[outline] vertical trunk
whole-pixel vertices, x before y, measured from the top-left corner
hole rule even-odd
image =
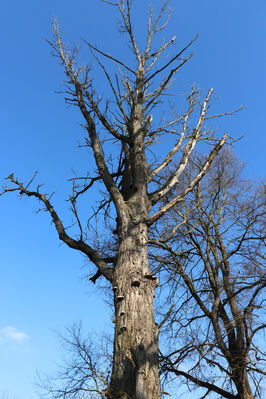
[[[128,207],[126,211],[127,216],[118,221],[117,231],[119,232],[120,240],[118,255],[113,282],[115,313],[115,332],[112,376],[107,397],[111,399],[160,399],[160,393],[158,367],[158,328],[155,323],[154,318],[153,303],[154,291],[158,283],[157,278],[150,273],[147,254],[148,228],[145,222],[150,208],[147,193],[147,165],[145,151],[143,124],[143,91],[144,83],[142,63],[139,59],[139,65],[137,73],[134,100],[130,119],[128,126],[131,143],[128,149],[128,165],[125,165],[125,171],[129,173],[131,184],[124,187],[123,181],[121,191]],[[129,187],[131,192],[126,192]]]
[[[247,375],[246,370],[244,370],[242,379],[241,390],[239,393],[240,398],[243,399],[253,399],[254,397],[251,390]]]
[[[234,378],[233,378],[235,385],[237,389],[238,395],[237,393],[237,398],[242,399],[253,399],[254,397],[251,390],[249,382],[248,377],[246,370],[241,370],[240,372],[236,372]],[[236,365],[236,369],[237,371],[237,367]]]
[[[254,397],[252,393],[248,379],[247,373],[248,372],[244,371],[244,376],[243,380],[244,392],[243,399],[253,399]]]
[[[158,370],[158,328],[155,323],[153,312],[153,303],[154,291],[157,285],[157,278],[150,274],[147,255],[147,226],[143,223],[136,224],[131,223],[121,240],[117,264],[115,270],[116,276],[113,288],[114,292],[115,314],[115,328],[114,349],[113,366],[111,382],[107,397],[114,399],[156,399],[160,398]]]

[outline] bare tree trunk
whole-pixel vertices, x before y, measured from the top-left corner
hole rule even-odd
[[[236,373],[236,375],[234,378],[235,385],[237,388],[238,393],[237,398],[242,399],[253,399],[254,397],[251,390],[247,374],[246,370],[244,370],[242,371],[240,376],[240,373]]]
[[[254,397],[251,390],[247,374],[246,369],[244,372],[244,382],[243,380],[244,392],[243,399],[253,399]]]
[[[152,276],[149,271],[147,255],[147,227],[143,222],[136,225],[130,223],[126,233],[121,240],[117,264],[115,269],[116,273],[113,286],[114,292],[115,314],[115,332],[113,366],[110,388],[107,397],[114,399],[155,399],[160,398],[160,393],[158,371],[158,328],[154,321],[153,310],[153,304],[154,290],[157,285],[157,278]]]
[[[242,398],[245,399],[253,399],[254,397],[251,391],[251,390],[248,379],[247,380],[247,376],[244,381],[244,387],[243,394]]]

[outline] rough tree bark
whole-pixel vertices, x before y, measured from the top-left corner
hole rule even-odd
[[[114,5],[120,13],[124,30],[128,36],[135,59],[135,66],[128,66],[122,61],[98,49],[90,43],[85,42],[106,78],[113,94],[114,101],[102,105],[101,100],[95,93],[88,67],[78,65],[76,57],[78,53],[77,49],[69,50],[62,40],[57,23],[54,21],[54,38],[50,43],[56,56],[64,67],[67,80],[66,84],[67,102],[76,105],[82,114],[84,126],[87,132],[86,143],[94,157],[97,173],[93,176],[84,178],[84,184],[79,184],[83,177],[73,178],[73,192],[70,196],[71,208],[79,230],[78,235],[70,236],[59,216],[52,206],[50,197],[40,192],[40,185],[34,190],[29,189],[32,179],[26,186],[12,174],[8,177],[11,186],[5,185],[2,192],[19,191],[20,195],[37,198],[49,213],[53,221],[59,237],[68,246],[85,254],[96,267],[98,272],[90,279],[94,282],[102,275],[111,285],[114,293],[115,323],[113,366],[110,385],[105,394],[110,399],[160,399],[160,388],[158,370],[158,328],[154,320],[153,303],[154,290],[158,284],[158,278],[151,274],[147,256],[148,234],[149,228],[188,194],[199,182],[226,141],[227,134],[220,139],[215,138],[205,125],[206,120],[220,115],[207,116],[212,89],[201,101],[198,91],[193,88],[187,99],[187,111],[169,121],[164,115],[160,118],[157,114],[152,123],[151,111],[162,105],[163,96],[171,85],[174,76],[192,55],[182,58],[186,50],[192,45],[194,39],[165,63],[160,58],[163,52],[173,45],[175,37],[158,48],[152,49],[152,38],[166,26],[168,22],[161,22],[169,0],[165,1],[158,16],[154,19],[152,8],[148,24],[148,36],[145,51],[141,53],[132,30],[131,17],[132,0],[103,1]],[[104,249],[93,247],[87,238],[78,213],[77,202],[81,195],[85,195],[96,181],[105,189],[105,196],[98,209],[112,213],[116,219],[113,242],[117,249],[115,256],[105,253]],[[206,141],[212,147],[200,170],[183,190],[167,204],[163,205],[161,201],[177,184],[198,141]],[[157,138],[163,134],[170,135],[175,141],[173,147],[165,157],[158,157],[155,164],[146,158],[147,148],[156,143]],[[177,161],[177,166],[170,178],[154,191],[154,180],[175,157]],[[119,144],[121,153],[111,167],[107,154],[109,150],[101,133],[103,129],[109,138],[109,146],[113,144],[115,152]],[[118,67],[118,75],[113,78],[99,57],[113,61]],[[190,125],[187,120],[193,115]],[[115,102],[114,111],[110,108]]]
[[[126,202],[122,214],[117,223],[117,232],[119,240],[119,246],[112,283],[114,294],[115,316],[115,329],[113,367],[110,387],[106,397],[136,398],[140,399],[149,398],[160,398],[160,392],[158,370],[158,329],[155,323],[153,308],[153,298],[158,279],[150,274],[147,254],[148,232],[147,222],[151,206],[147,189],[148,169],[145,152],[145,131],[143,127],[144,68],[140,63],[136,78],[136,104],[128,126],[131,143],[127,151],[130,161],[127,163],[132,169],[130,178],[125,181],[121,190]]]

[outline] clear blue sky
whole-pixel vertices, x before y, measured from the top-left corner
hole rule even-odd
[[[76,111],[64,104],[63,96],[54,93],[62,88],[63,72],[51,55],[45,39],[50,37],[51,17],[57,17],[67,41],[77,42],[83,37],[116,56],[126,59],[128,50],[123,38],[116,31],[117,13],[97,0],[86,0],[66,1],[60,0],[32,1],[4,0],[1,5],[1,20],[0,29],[2,61],[0,65],[1,87],[1,139],[0,174],[1,180],[12,172],[26,181],[38,168],[40,181],[45,184],[46,192],[57,191],[55,203],[64,219],[69,183],[65,183],[71,175],[71,169],[85,170],[90,163],[86,153],[78,149],[77,145],[83,134],[79,126],[80,118]],[[13,194],[0,199],[1,230],[0,235],[1,259],[0,309],[0,392],[4,390],[23,399],[36,399],[34,383],[36,369],[46,372],[52,371],[62,355],[58,341],[52,331],[83,319],[85,329],[97,331],[111,327],[108,308],[103,301],[101,292],[81,280],[86,270],[82,268],[86,263],[83,257],[59,243],[47,214],[33,214],[38,206],[33,200],[20,200]],[[221,112],[230,111],[243,104],[249,107],[237,117],[217,121],[216,126],[223,132],[226,128],[234,138],[246,134],[245,138],[236,145],[236,152],[246,162],[248,174],[253,177],[262,176],[265,156],[265,133],[266,53],[265,49],[266,29],[266,0],[249,1],[245,0],[187,0],[183,1],[172,1],[173,15],[167,31],[162,35],[166,39],[177,36],[176,43],[179,49],[199,32],[199,39],[194,45],[194,57],[177,78],[176,87],[181,91],[189,88],[194,81],[205,91],[213,87],[219,101],[216,106]],[[136,0],[136,15],[135,26],[137,37],[141,38],[143,30],[143,10],[152,1]],[[105,86],[99,81],[100,92],[104,93]]]

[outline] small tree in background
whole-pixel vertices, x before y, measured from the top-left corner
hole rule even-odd
[[[111,89],[113,98],[104,102],[98,94],[88,66],[78,64],[78,48],[70,49],[65,45],[56,22],[53,23],[53,38],[50,42],[54,54],[64,68],[66,79],[65,90],[68,102],[79,108],[86,133],[85,141],[97,170],[92,167],[86,176],[76,176],[73,180],[73,188],[69,200],[77,229],[66,230],[63,221],[52,205],[51,196],[42,192],[40,185],[33,189],[33,179],[25,184],[12,173],[8,178],[9,182],[4,186],[3,193],[16,191],[22,196],[36,198],[50,215],[60,239],[71,248],[82,252],[98,270],[91,280],[95,283],[101,275],[113,289],[115,316],[115,328],[111,378],[107,389],[99,394],[108,398],[155,399],[160,397],[160,389],[158,369],[158,327],[154,319],[153,299],[155,289],[159,284],[157,276],[151,272],[148,259],[149,230],[162,218],[179,204],[198,184],[224,144],[228,137],[216,138],[207,125],[207,120],[222,115],[210,115],[209,111],[212,89],[201,99],[198,91],[193,87],[188,97],[185,110],[182,114],[173,110],[174,117],[170,117],[169,104],[165,105],[163,101],[173,82],[174,77],[192,55],[184,56],[194,40],[166,60],[163,56],[173,45],[175,37],[157,48],[153,48],[153,38],[166,27],[168,20],[162,21],[169,0],[165,1],[159,14],[155,18],[151,7],[147,30],[147,39],[144,52],[140,50],[135,38],[131,20],[133,0],[103,1],[114,6],[120,13],[123,30],[128,36],[134,59],[130,65],[85,41],[94,59],[102,70]],[[99,219],[113,225],[113,238],[108,237],[108,247],[104,239],[93,245],[88,234],[88,224],[79,213],[78,203],[81,197],[89,196],[90,189],[96,185],[103,197],[94,213],[87,216],[87,220],[95,217],[95,230]],[[195,174],[170,201],[165,201],[177,186],[196,145],[200,142],[209,145],[208,154]],[[165,181],[158,185],[157,180],[174,158],[177,165]],[[116,73],[105,67],[103,59],[112,60],[118,68]],[[163,155],[160,141],[165,138],[172,147]],[[147,150],[151,149],[159,156],[151,158]],[[159,150],[155,147],[159,142]]]
[[[205,389],[204,399],[210,394],[230,399],[250,399],[261,396],[261,379],[265,374],[264,367],[266,359],[264,348],[263,332],[266,327],[265,320],[265,296],[266,278],[264,262],[265,256],[265,188],[262,184],[257,186],[241,177],[242,165],[227,147],[221,151],[204,178],[179,206],[172,209],[157,225],[155,235],[161,230],[160,238],[151,239],[150,244],[158,250],[150,254],[156,270],[160,270],[170,295],[166,301],[170,310],[162,335],[166,337],[171,348],[161,351],[161,372],[165,377],[182,376],[189,386],[197,386]],[[194,158],[183,177],[185,185],[202,166],[202,158]],[[168,201],[177,194],[173,190]]]

